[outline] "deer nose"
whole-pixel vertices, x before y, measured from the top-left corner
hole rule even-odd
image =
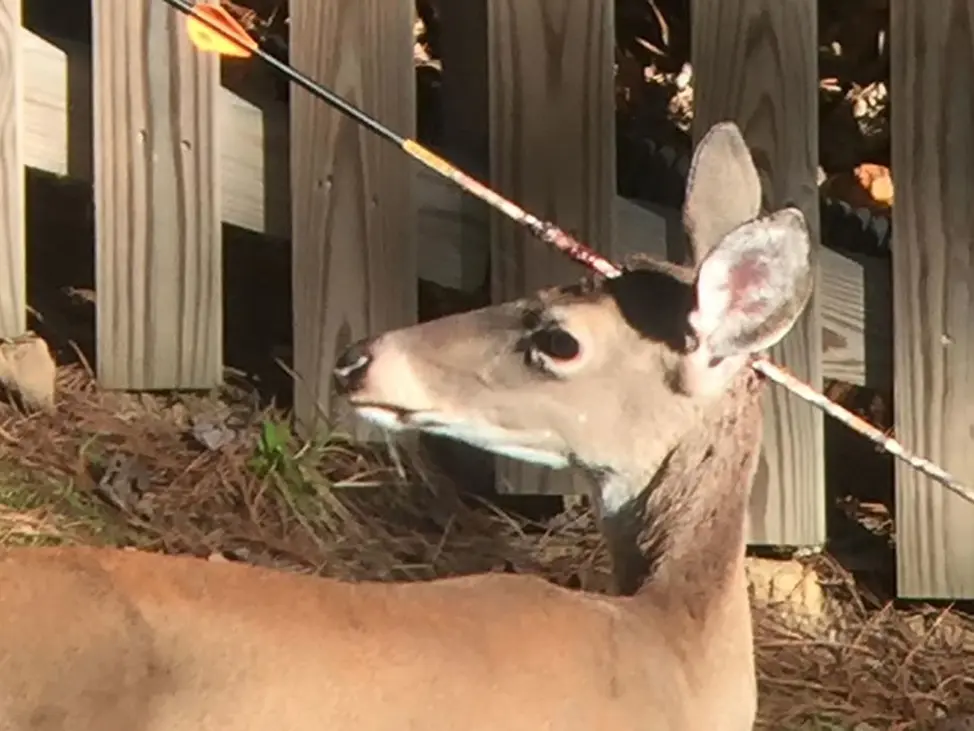
[[[371,338],[364,338],[349,345],[337,359],[333,371],[333,380],[335,389],[339,395],[347,395],[359,390],[362,386],[372,360],[371,346],[373,341]]]

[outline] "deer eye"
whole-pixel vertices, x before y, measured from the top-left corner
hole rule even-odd
[[[581,347],[577,339],[567,331],[557,326],[550,326],[534,332],[531,336],[532,345],[539,351],[551,359],[563,361],[571,361],[579,355]]]

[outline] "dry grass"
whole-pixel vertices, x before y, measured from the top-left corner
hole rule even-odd
[[[897,608],[893,602],[879,604],[860,592],[848,573],[830,557],[815,559],[841,615],[828,629],[811,634],[788,625],[776,611],[758,607],[755,614],[756,647],[761,695],[761,721],[757,728],[779,731],[783,729],[961,729],[967,726],[936,725],[974,717],[974,676],[970,661],[974,653],[974,617],[949,607],[937,608],[918,606]]]
[[[542,523],[529,521],[446,488],[408,486],[375,455],[364,454],[338,435],[322,444],[303,445],[282,437],[267,443],[279,423],[277,415],[254,410],[246,392],[230,390],[203,398],[168,398],[97,392],[84,370],[74,367],[61,369],[57,413],[25,416],[0,406],[0,472],[0,541],[18,544],[85,541],[205,555],[217,552],[229,558],[349,579],[413,580],[483,571],[537,572],[558,583],[600,591],[608,585],[609,565],[590,512],[583,508],[570,509]],[[829,593],[843,609],[843,620],[827,631],[813,635],[797,630],[777,612],[757,607],[755,622],[763,729],[925,729],[944,714],[974,714],[974,674],[968,661],[974,651],[974,619],[953,610],[901,609],[867,600],[837,563],[820,557],[818,571],[830,570]],[[98,491],[108,467],[120,457],[137,466],[142,484],[129,501]],[[194,440],[193,426],[205,418],[231,429],[233,438],[215,451]],[[386,483],[380,488],[335,487],[355,478]]]
[[[94,516],[95,532],[104,533],[110,525],[119,543],[139,542],[144,547],[206,555],[221,552],[255,561],[347,578],[418,579],[505,567],[544,572],[567,581],[565,565],[583,556],[593,583],[608,572],[588,513],[565,513],[546,525],[536,524],[459,495],[453,490],[405,484],[395,469],[336,434],[324,443],[302,444],[291,438],[286,444],[262,444],[261,434],[280,425],[279,415],[254,410],[246,393],[225,392],[207,397],[163,397],[97,392],[85,371],[75,367],[61,369],[56,415],[35,414],[25,417],[7,408],[0,415],[0,463],[15,464],[47,481],[61,485]],[[118,461],[136,466],[131,471],[142,475],[144,494],[114,502],[106,472]],[[210,450],[194,438],[193,424],[203,420],[232,425],[234,437],[218,450]],[[0,495],[0,502],[16,503],[35,491],[21,478]],[[381,482],[382,488],[348,486]]]

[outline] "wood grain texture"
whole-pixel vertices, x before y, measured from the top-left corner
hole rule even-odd
[[[895,427],[900,440],[970,484],[974,479],[974,336],[971,326],[974,300],[974,92],[968,75],[974,63],[974,3],[964,0],[945,0],[933,3],[893,0],[891,7],[891,97],[892,170],[898,182],[896,203],[893,212],[897,244],[893,247]],[[897,464],[896,475],[898,594],[903,597],[974,598],[974,555],[970,540],[974,506],[917,472]]]
[[[131,389],[209,388],[220,383],[222,375],[222,273],[216,105],[218,58],[194,52],[185,34],[184,18],[157,0],[95,0],[93,6],[94,182],[96,217],[97,364],[99,384],[106,388]]]
[[[615,196],[614,102],[613,91],[614,4],[609,0],[489,0],[490,98],[489,102],[491,179],[498,190],[529,210],[576,234],[599,251],[610,251],[613,234],[613,203]],[[584,270],[553,249],[548,249],[500,214],[492,214],[491,275],[494,301],[517,298],[540,288],[577,279]],[[498,463],[499,489],[531,493],[578,493],[590,487],[570,471],[554,472],[504,459]]]
[[[818,159],[817,54],[817,0],[693,0],[691,7],[693,63],[695,74],[694,137],[698,140],[712,124],[727,118],[739,123],[763,178],[765,206],[773,208],[792,202],[803,210],[812,231],[814,261],[818,260],[819,215],[815,173]],[[749,542],[782,545],[818,545],[825,541],[824,443],[822,414],[779,388],[768,388],[765,405],[765,437],[760,474],[754,488],[749,519]],[[770,352],[772,359],[816,387],[821,386],[821,296],[816,294],[792,332]]]
[[[820,274],[818,297],[821,304],[822,377],[833,379],[886,392],[892,388],[892,315],[890,260],[859,254],[844,254],[820,246],[819,255]]]
[[[218,95],[218,114],[220,121],[220,203],[224,222],[279,239],[290,238],[289,127],[287,107],[278,100],[248,93],[248,101],[221,86]],[[892,377],[890,270],[888,259],[844,253],[821,248],[821,284],[823,375],[859,385],[888,390]],[[65,42],[55,46],[24,29],[21,36],[24,61],[24,156],[25,164],[48,172],[91,180],[83,161],[90,156],[90,125],[81,114],[69,124],[67,109],[67,84],[81,85],[90,74],[88,46]],[[414,203],[417,217],[418,277],[467,292],[478,287],[488,273],[490,241],[487,206],[422,166],[413,166]],[[613,207],[615,217],[612,253],[616,259],[633,250],[665,257],[668,241],[683,240],[680,210],[614,196]],[[89,150],[78,150],[69,165],[68,144],[78,146],[88,139]],[[477,132],[461,127],[460,136]]]
[[[22,109],[22,59],[20,38],[21,0],[0,0],[0,338],[12,338],[23,334],[26,329],[25,193],[24,189]]]
[[[339,350],[358,338],[416,322],[416,273],[415,218],[411,192],[412,168],[407,155],[300,89],[291,89],[291,172],[294,323],[295,410],[300,428],[307,434],[323,425],[321,417],[334,421],[331,405],[331,370]],[[292,64],[402,135],[412,136],[415,125],[411,0],[292,0],[290,7],[290,50]],[[369,431],[350,421],[361,436]]]

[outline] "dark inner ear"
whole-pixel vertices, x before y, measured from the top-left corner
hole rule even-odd
[[[648,339],[666,344],[675,351],[682,352],[686,350],[689,331],[689,316],[695,306],[695,290],[690,282],[684,281],[670,272],[651,268],[627,270],[620,276],[606,281],[605,289],[614,299],[628,325]]]

